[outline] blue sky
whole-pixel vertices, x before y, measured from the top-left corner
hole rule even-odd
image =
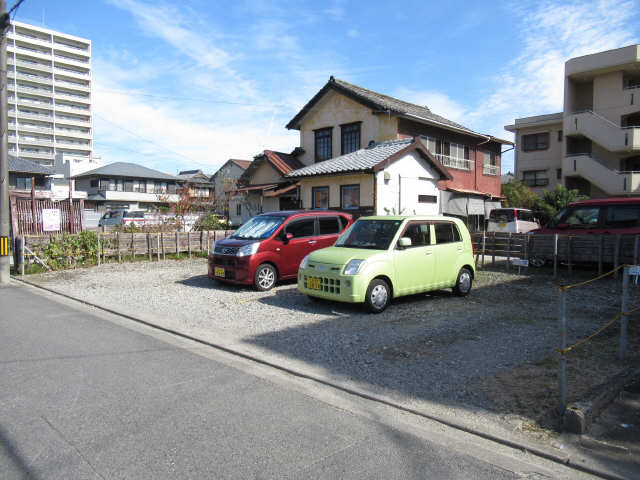
[[[105,162],[131,161],[174,174],[180,169],[199,168],[211,174],[229,158],[250,159],[265,148],[290,152],[299,142],[299,133],[283,127],[326,82],[331,75],[379,92],[423,105],[474,130],[510,139],[511,135],[502,128],[518,117],[561,111],[564,67],[568,58],[640,42],[640,9],[636,0],[564,1],[512,1],[392,2],[327,0],[323,2],[242,0],[227,2],[196,0],[173,2],[138,0],[26,0],[18,10],[15,19],[91,39],[93,50],[94,153],[102,156]],[[512,168],[512,154],[504,155],[503,172]]]

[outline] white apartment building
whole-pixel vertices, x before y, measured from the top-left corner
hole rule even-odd
[[[514,124],[504,127],[515,134],[515,164],[516,176],[538,193],[554,187],[558,183],[595,198],[640,194],[640,44],[570,59],[565,64],[564,89],[564,111],[557,113],[516,119]]]
[[[8,146],[11,154],[48,166],[53,166],[56,155],[62,154],[66,157],[75,157],[81,160],[91,158],[93,148],[92,135],[91,92],[91,41],[44,28],[18,22],[12,22],[7,38],[8,122]]]

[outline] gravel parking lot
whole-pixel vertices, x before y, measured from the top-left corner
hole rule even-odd
[[[479,270],[472,292],[465,298],[454,297],[448,290],[399,299],[380,315],[366,314],[360,306],[312,300],[298,293],[295,282],[286,283],[267,293],[211,282],[206,275],[206,260],[198,260],[109,264],[94,268],[29,276],[29,280],[82,299],[263,358],[269,361],[314,374],[343,385],[382,395],[415,408],[437,405],[452,412],[463,410],[478,415],[489,415],[512,423],[526,421],[533,423],[554,406],[556,389],[554,351],[558,344],[557,295],[556,284],[548,271],[506,273],[503,269]],[[605,279],[584,288],[572,290],[569,297],[569,343],[591,333],[614,316],[619,307],[620,281]],[[590,347],[598,351],[601,362],[591,366],[592,356],[581,353],[569,358],[569,398],[577,398],[588,388],[624,366],[616,362],[615,354],[594,341]],[[592,272],[582,272],[586,279],[596,275]]]

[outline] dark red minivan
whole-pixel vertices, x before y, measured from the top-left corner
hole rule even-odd
[[[243,225],[231,236],[215,242],[208,257],[208,275],[211,279],[237,284],[254,285],[256,289],[262,291],[271,289],[279,279],[295,278],[302,259],[312,251],[333,245],[340,234],[353,223],[353,217],[348,213],[326,210],[309,210],[307,211],[282,211],[266,213],[254,217]]]
[[[590,234],[640,234],[640,197],[631,197],[621,198],[593,199],[572,203],[555,215],[545,227],[531,231],[532,234],[569,234],[573,235]]]

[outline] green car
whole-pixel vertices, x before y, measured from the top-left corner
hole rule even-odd
[[[392,298],[451,287],[456,295],[464,296],[469,293],[475,273],[475,265],[470,234],[462,221],[456,218],[440,216],[374,216],[360,218],[338,238],[334,246],[314,251],[302,260],[298,273],[298,290],[312,298],[321,298],[353,303],[364,303],[371,312],[378,313],[384,310]]]

